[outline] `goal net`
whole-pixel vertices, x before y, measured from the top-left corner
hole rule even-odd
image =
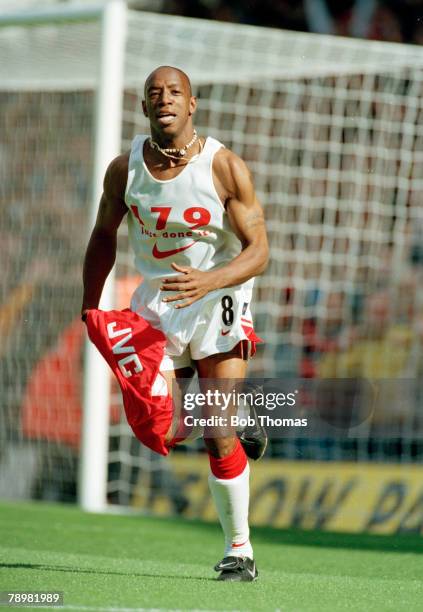
[[[219,139],[248,163],[266,214],[271,251],[269,268],[256,282],[253,310],[258,334],[266,340],[250,367],[251,375],[273,377],[337,378],[362,377],[395,380],[417,380],[422,370],[422,321],[423,219],[419,196],[423,187],[423,50],[417,47],[321,36],[128,11],[121,150],[127,150],[134,135],[149,132],[140,104],[145,76],[158,65],[176,65],[189,74],[199,100],[196,123],[199,133]],[[0,313],[2,374],[0,495],[73,499],[80,441],[83,331],[78,321],[81,292],[80,269],[89,229],[94,133],[94,99],[99,77],[100,22],[53,23],[0,27],[1,173],[2,204],[0,208],[3,258]],[[167,462],[137,444],[122,417],[119,392],[112,385],[108,461],[108,498],[110,502],[148,504],[157,491],[167,490],[175,511],[183,512],[186,502]],[[380,431],[390,442],[370,437],[346,444],[316,441],[305,446],[296,439],[272,444],[275,457],[348,460],[415,461],[421,456],[418,385],[411,385],[407,398],[385,414]],[[137,279],[124,225],[120,233],[116,277],[116,306],[125,307]]]

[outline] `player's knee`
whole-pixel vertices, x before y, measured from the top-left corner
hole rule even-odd
[[[210,455],[217,458],[223,458],[229,455],[234,449],[236,442],[236,437],[226,437],[224,438],[205,438],[204,441],[207,449]]]

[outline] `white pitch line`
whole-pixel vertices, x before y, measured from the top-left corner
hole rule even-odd
[[[90,611],[94,610],[100,612],[183,612],[179,610],[172,610],[145,608],[139,608],[117,607],[106,607],[90,606],[80,605],[82,606],[68,604],[70,605],[54,606],[54,608],[58,610],[75,610]],[[37,606],[37,608],[45,608],[45,609],[53,607],[53,606]]]
[[[96,606],[76,605],[46,605],[38,604],[30,605],[28,604],[24,605],[20,604],[23,607],[34,609],[34,608],[41,609],[69,610],[77,610],[88,611],[95,610],[101,612],[178,612],[176,611],[169,611],[162,609],[131,608],[123,607],[100,607]]]
[[[222,612],[217,610],[199,609],[185,609],[149,608],[112,607],[101,607],[97,606],[75,605],[70,604],[68,605],[61,605],[57,606],[49,605],[37,605],[36,608],[39,609],[73,610],[105,612]],[[240,612],[236,610],[231,611],[225,611],[228,612]]]
[[[165,612],[165,609],[155,609],[119,607],[102,607],[94,606],[78,605],[74,605],[68,604],[70,605],[47,606],[49,605],[38,605],[35,607],[46,609],[69,610],[76,610],[89,611],[94,610],[100,612]],[[166,612],[183,612],[174,610],[170,611],[166,610]]]

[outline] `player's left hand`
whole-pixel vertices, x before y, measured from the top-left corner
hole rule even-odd
[[[174,291],[179,292],[175,295],[163,298],[164,302],[184,301],[176,305],[175,308],[183,308],[192,304],[211,291],[218,288],[216,274],[214,271],[203,271],[187,266],[180,266],[175,263],[170,264],[174,270],[181,273],[180,275],[164,279],[161,288],[162,291]]]

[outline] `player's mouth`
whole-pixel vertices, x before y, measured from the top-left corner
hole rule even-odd
[[[161,113],[157,115],[157,119],[158,123],[162,126],[166,126],[171,124],[176,119],[176,115],[172,113]]]

